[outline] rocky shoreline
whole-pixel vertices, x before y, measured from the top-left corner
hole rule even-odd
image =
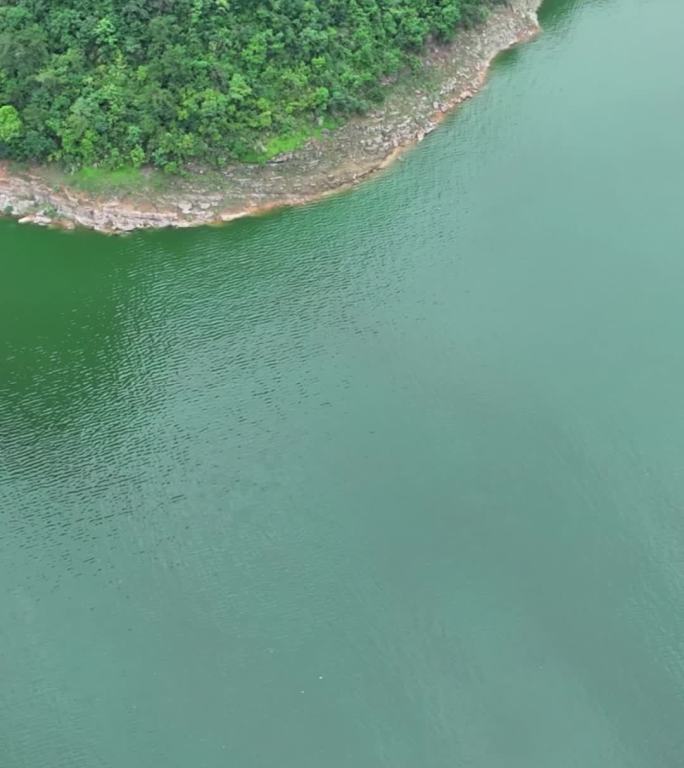
[[[0,163],[0,211],[25,223],[70,228],[78,226],[106,233],[121,233],[145,228],[188,227],[219,223],[277,208],[307,203],[346,189],[392,162],[402,150],[424,139],[450,110],[473,95],[482,87],[490,64],[499,52],[533,38],[540,31],[536,13],[542,0],[512,0],[493,11],[481,28],[461,32],[451,45],[430,48],[424,59],[425,82],[418,88],[393,87],[382,107],[365,116],[353,119],[330,134],[308,142],[298,150],[264,165],[235,165],[203,178],[201,169],[187,178],[174,179],[173,188],[162,192],[146,190],[125,193],[91,194],[57,180],[44,167],[15,172]]]

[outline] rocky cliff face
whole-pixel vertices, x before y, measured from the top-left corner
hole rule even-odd
[[[351,120],[341,128],[263,166],[236,165],[228,167],[205,183],[201,171],[175,181],[172,188],[163,192],[143,191],[127,194],[88,194],[68,185],[52,182],[46,169],[37,168],[16,174],[0,164],[0,213],[16,217],[20,222],[68,228],[79,226],[107,233],[121,233],[144,228],[186,227],[218,223],[276,208],[308,202],[345,189],[390,163],[401,150],[421,140],[436,127],[445,113],[470,97],[483,85],[490,62],[500,51],[533,38],[539,29],[536,13],[541,0],[513,0],[492,13],[482,28],[461,33],[452,45],[430,49],[425,58],[425,81],[434,84],[411,90],[392,88],[382,108],[364,117]]]

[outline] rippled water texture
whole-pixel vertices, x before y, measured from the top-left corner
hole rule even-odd
[[[351,193],[318,205],[212,230],[152,233],[117,240],[0,224],[0,766],[10,768],[678,768],[684,764],[684,381],[683,328],[684,6],[679,0],[554,1],[544,6],[542,38],[501,58],[485,91],[389,172]]]

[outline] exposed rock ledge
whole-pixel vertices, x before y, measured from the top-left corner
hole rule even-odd
[[[120,233],[144,228],[185,227],[218,223],[277,208],[305,203],[345,189],[388,164],[405,148],[421,140],[436,127],[445,113],[473,95],[483,85],[490,63],[499,52],[532,38],[540,31],[536,13],[542,0],[512,0],[492,12],[481,28],[461,32],[451,45],[432,48],[424,58],[428,83],[419,89],[393,88],[381,108],[363,117],[356,118],[322,139],[312,140],[297,151],[262,166],[235,165],[207,176],[207,184],[198,173],[174,183],[172,189],[161,192],[139,191],[135,193],[93,195],[55,181],[47,169],[37,168],[15,173],[0,163],[0,211],[18,218],[20,222],[71,228],[79,226],[107,233]]]

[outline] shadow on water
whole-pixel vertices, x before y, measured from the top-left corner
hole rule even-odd
[[[220,427],[217,440],[225,439],[225,429],[238,444],[249,444],[256,428],[244,414],[250,402],[271,430],[281,419],[278,388],[301,390],[316,373],[306,362],[326,348],[325,332],[356,324],[356,306],[368,299],[359,282],[378,260],[371,235],[385,231],[388,244],[399,237],[383,212],[382,196],[375,192],[306,207],[237,222],[228,227],[142,233],[114,239],[87,232],[61,233],[3,223],[5,278],[0,286],[0,508],[13,511],[6,521],[28,546],[38,549],[53,541],[51,531],[61,529],[63,537],[44,565],[70,558],[69,543],[117,537],[123,519],[164,504],[171,506],[172,489],[192,485],[193,451]],[[280,356],[302,362],[300,378],[281,384]],[[349,247],[348,216],[359,216],[365,215],[353,238],[356,258],[342,258]],[[224,394],[228,409],[218,418],[209,412],[214,390]],[[150,456],[151,445],[164,448]]]
[[[567,31],[567,27],[577,20],[577,12],[580,6],[586,4],[588,0],[544,0],[538,12],[538,16],[542,35],[554,32]],[[492,64],[492,71],[496,71],[498,68],[510,66],[519,61],[520,57],[524,55],[524,50],[531,43],[520,44],[501,52]]]
[[[581,6],[588,4],[589,0],[544,0],[538,12],[540,24],[545,31],[555,31],[573,23],[576,21],[578,12]]]
[[[3,392],[3,426],[16,434],[18,424],[7,425],[6,419],[13,417],[42,431],[58,430],[67,424],[74,412],[92,397],[98,399],[99,392],[117,388],[118,361],[123,353],[122,338],[127,323],[135,322],[134,313],[139,304],[139,294],[128,273],[128,265],[120,258],[120,246],[115,241],[84,233],[74,236],[41,232],[32,228],[3,223],[5,247],[3,262],[4,279],[0,288],[0,324],[2,328],[0,364],[0,388]]]
[[[375,255],[368,245],[367,260],[339,258],[347,244],[346,213],[360,205],[347,197],[326,203],[239,221],[223,227],[146,232],[124,237],[105,237],[90,232],[60,233],[3,223],[6,247],[3,256],[5,278],[0,287],[0,394],[0,437],[14,450],[4,452],[3,462],[18,471],[28,451],[63,452],[65,440],[78,453],[92,453],[92,439],[106,432],[109,451],[132,430],[149,421],[168,393],[170,369],[180,377],[197,355],[218,342],[235,352],[227,361],[238,366],[251,366],[254,352],[246,342],[261,326],[284,313],[298,323],[325,323],[330,310],[326,297],[333,288],[353,284]],[[364,228],[370,233],[384,229],[377,194],[374,207],[364,204]],[[357,248],[363,252],[365,239],[361,231]]]

